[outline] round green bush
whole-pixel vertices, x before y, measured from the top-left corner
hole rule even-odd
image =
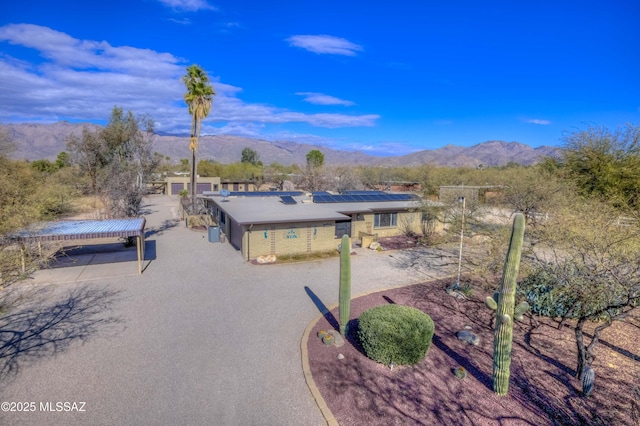
[[[392,304],[375,306],[364,312],[359,318],[357,335],[365,353],[369,358],[386,365],[393,363],[397,365],[414,365],[425,357],[430,346],[434,332],[434,323],[430,316],[415,308]]]

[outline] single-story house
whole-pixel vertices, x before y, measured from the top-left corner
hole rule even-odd
[[[179,195],[180,191],[186,190],[190,191],[190,176],[168,176],[165,180],[167,189],[166,194],[169,195]],[[201,194],[204,192],[219,191],[221,187],[221,181],[220,177],[202,177],[198,176],[196,180],[196,193]]]
[[[196,193],[201,194],[204,192],[216,192],[222,190],[252,192],[257,190],[257,187],[255,183],[250,181],[238,181],[226,180],[222,181],[220,177],[202,177],[198,176],[196,184]],[[169,195],[178,195],[181,190],[190,190],[190,176],[170,176],[165,179],[167,189],[166,193]]]
[[[225,180],[221,182],[221,189],[237,192],[254,192],[258,190],[256,183],[252,181],[239,181]]]
[[[375,235],[382,237],[401,235],[407,232],[420,233],[422,216],[416,209],[422,201],[413,194],[388,194],[381,191],[353,191],[338,195],[321,192],[306,194],[299,192],[223,192],[224,196],[219,193],[204,193],[201,198],[231,244],[242,253],[244,259],[251,260],[260,256],[273,255],[277,256],[327,251],[336,249],[342,236],[346,234],[356,241],[360,241],[362,237]]]

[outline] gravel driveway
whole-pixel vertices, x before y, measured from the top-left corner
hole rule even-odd
[[[0,401],[12,403],[9,408],[19,410],[0,413],[0,424],[67,425],[107,424],[320,425],[325,422],[308,389],[301,370],[300,342],[306,326],[320,314],[312,295],[328,307],[338,302],[338,258],[303,263],[261,266],[249,264],[227,243],[209,243],[206,234],[187,230],[178,216],[176,197],[156,196],[146,199],[147,241],[155,255],[141,275],[131,275],[131,262],[110,264],[110,277],[59,283],[51,270],[37,273],[33,281],[18,285],[22,296],[0,320]],[[412,252],[375,252],[359,249],[352,261],[352,295],[381,289],[421,282],[451,273],[451,269],[438,267],[438,262],[447,262],[439,254]],[[15,298],[16,290],[4,297]]]

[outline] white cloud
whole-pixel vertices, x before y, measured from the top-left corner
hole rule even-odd
[[[178,19],[171,18],[168,20],[181,25],[189,25],[192,23],[190,19],[186,18],[180,19]]]
[[[149,114],[157,123],[158,131],[188,133],[190,122],[183,100],[184,88],[181,79],[188,62],[171,54],[128,46],[112,46],[105,41],[80,40],[49,28],[35,25],[23,24],[0,27],[0,45],[4,42],[35,49],[42,59],[40,63],[33,63],[0,53],[0,122],[35,121],[51,122],[64,119],[84,121],[107,120],[114,105],[139,113]],[[239,87],[224,83],[210,74],[216,93],[212,110],[204,125],[222,124],[210,129],[256,136],[261,128],[270,124],[305,123],[312,126],[330,128],[365,126],[374,126],[379,115],[307,114],[262,104],[246,103],[238,97],[243,90]]]
[[[550,125],[551,123],[551,121],[550,120],[540,119],[525,119],[524,121],[527,123],[539,125]]]
[[[304,96],[304,101],[314,104],[319,105],[338,105],[351,106],[356,104],[351,101],[339,99],[339,98],[324,94],[320,93],[310,92],[297,92],[296,95]]]
[[[230,22],[217,22],[213,24],[217,29],[218,27],[217,32],[220,34],[231,34],[239,30],[244,29],[244,27],[241,23],[233,21],[228,21]]]
[[[211,5],[205,0],[157,0],[164,5],[172,8],[178,10],[193,12],[201,10],[217,10],[217,8]]]
[[[202,135],[212,135],[227,134],[237,136],[241,136],[253,138],[261,138],[264,125],[260,125],[253,123],[239,123],[235,122],[233,123],[229,123],[221,127],[217,127],[205,125],[202,129]]]
[[[322,54],[330,54],[350,56],[355,56],[358,51],[362,51],[364,49],[359,45],[342,38],[326,35],[296,35],[286,39],[290,45],[302,48],[315,53]]]
[[[141,49],[127,46],[121,47],[112,47],[109,43],[76,39],[64,33],[40,26],[28,24],[11,24],[0,28],[0,41],[6,41],[12,44],[24,46],[38,50],[43,57],[49,59],[57,65],[83,69],[110,69],[114,70],[155,75],[160,74],[164,75],[173,73],[179,68],[177,64],[183,60],[168,53],[160,53],[147,49]]]

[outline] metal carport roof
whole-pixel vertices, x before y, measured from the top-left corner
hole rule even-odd
[[[47,241],[76,240],[100,238],[125,237],[137,237],[137,251],[138,257],[139,273],[142,273],[142,261],[144,258],[144,232],[146,221],[142,216],[138,218],[112,219],[104,220],[83,220],[52,222],[37,225],[32,228],[23,230],[16,234],[14,238],[21,241],[34,241],[38,242]]]

